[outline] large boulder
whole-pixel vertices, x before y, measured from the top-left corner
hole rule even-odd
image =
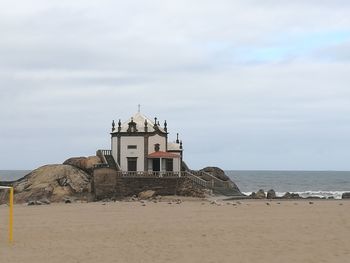
[[[266,198],[265,191],[262,189],[259,190],[259,191],[255,193],[254,191],[250,196],[250,198],[257,199],[264,199]]]
[[[96,164],[98,164],[102,163],[100,157],[96,156],[91,156],[87,157],[74,157],[70,158],[63,162],[64,165],[71,165],[80,169],[81,169],[90,174],[92,174],[93,169]]]
[[[206,167],[199,171],[203,171],[209,173],[219,179],[223,181],[230,181],[230,179],[225,173],[223,170],[217,167]]]
[[[181,171],[189,171],[190,169],[186,163],[184,162],[186,161],[182,161],[181,164]]]
[[[149,199],[153,197],[154,197],[156,192],[152,190],[145,190],[147,191],[143,191],[138,194],[138,198],[143,199]]]
[[[265,191],[263,189],[259,189],[257,193],[256,194],[256,198],[261,199],[265,199],[266,197]]]
[[[255,199],[256,195],[255,191],[254,193],[253,191],[248,197],[252,199]]]
[[[225,190],[226,194],[221,192],[221,194],[232,196],[244,196],[241,192],[236,184],[227,176],[223,170],[217,167],[207,167],[200,170],[201,171],[207,173],[205,174],[201,174],[202,179],[206,180],[207,181],[211,181],[213,177],[206,175],[209,174],[215,177],[220,180],[221,180],[221,184],[220,182],[215,182],[215,186],[223,188],[221,187],[227,188],[227,186],[229,186],[229,190]]]
[[[347,192],[345,193],[342,194],[342,199],[350,199],[350,192]]]
[[[272,189],[268,191],[267,194],[267,199],[276,199],[276,192]]]
[[[15,193],[14,198],[16,203],[22,203],[32,201],[48,200],[51,202],[59,202],[65,200],[65,198],[69,197],[86,200],[91,198],[91,189],[90,176],[82,170],[70,165],[45,165],[33,171],[17,181],[13,182],[14,192]],[[6,201],[2,199],[1,201]]]
[[[301,198],[299,194],[295,193],[286,192],[282,197],[282,199],[299,199]]]

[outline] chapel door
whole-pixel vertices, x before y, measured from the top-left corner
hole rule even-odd
[[[173,170],[173,159],[166,159],[166,171],[172,172]]]
[[[137,171],[137,158],[131,157],[133,158],[127,158],[128,160],[128,171]]]
[[[160,171],[160,159],[153,159],[153,163],[152,168],[153,166],[153,171]]]

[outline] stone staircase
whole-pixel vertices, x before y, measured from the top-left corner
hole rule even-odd
[[[113,156],[111,155],[105,155],[105,158],[109,167],[109,168],[116,169],[117,167],[117,165],[115,161]]]
[[[104,167],[113,169],[117,171],[121,171],[120,167],[119,166],[114,159],[114,158],[112,155],[112,154],[111,150],[98,150],[96,153],[97,156],[102,160],[102,164],[97,165],[96,167]]]
[[[230,181],[224,181],[216,177],[209,173],[201,171],[195,171],[191,170],[185,172],[187,177],[195,184],[196,184],[200,187],[210,189],[212,190],[214,194],[236,197],[234,196],[242,196],[242,194],[234,183]]]

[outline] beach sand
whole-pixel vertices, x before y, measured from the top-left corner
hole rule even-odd
[[[220,202],[221,206],[201,201],[186,201],[180,204],[168,204],[168,202],[152,203],[146,202],[146,207],[138,202],[122,202],[71,204],[54,204],[43,206],[35,206],[15,205],[15,241],[12,247],[6,243],[8,206],[0,206],[0,254],[1,262],[17,263],[96,262],[102,263],[111,262],[214,262],[318,262],[350,262],[350,202],[345,200],[323,201],[313,201],[312,205],[307,200],[279,201],[271,201],[269,206],[266,201],[243,200],[237,205],[236,201]]]

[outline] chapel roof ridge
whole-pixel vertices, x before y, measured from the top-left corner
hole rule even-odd
[[[148,117],[139,111],[134,114],[127,120],[122,123],[121,126],[121,130],[122,132],[127,130],[131,121],[135,122],[138,130],[144,130],[145,122],[146,121],[147,121],[148,129],[149,132],[155,131],[154,130],[153,126],[155,125],[155,121],[152,121],[152,119]],[[157,124],[158,125],[158,129],[162,132],[166,132],[161,126]]]

